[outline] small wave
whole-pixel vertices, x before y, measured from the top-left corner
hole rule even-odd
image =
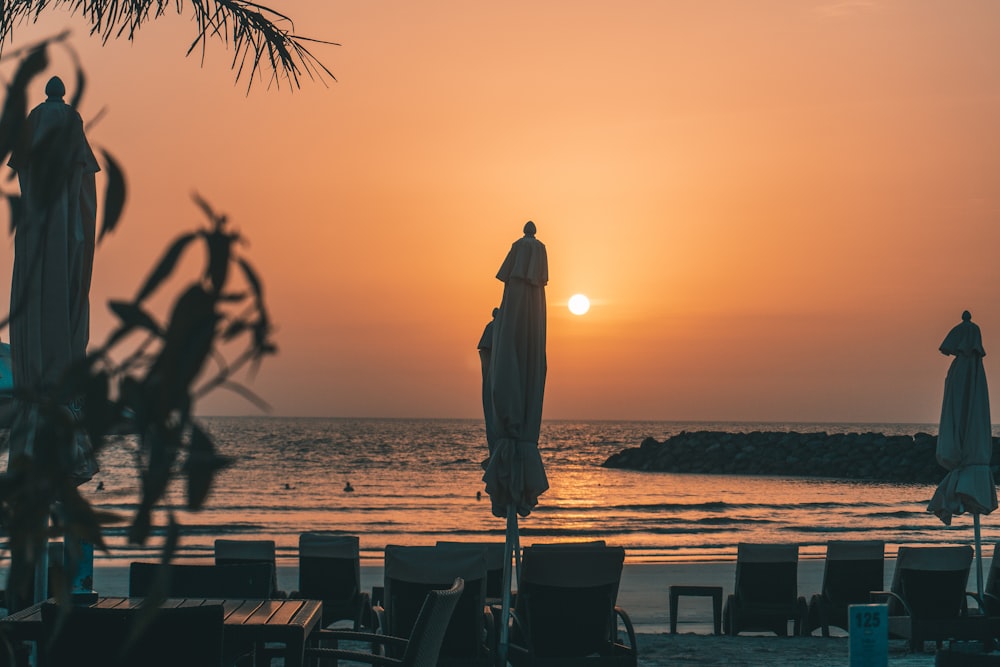
[[[258,523],[230,523],[223,527],[213,524],[182,524],[178,527],[182,535],[220,535],[225,534],[258,535],[270,530],[270,526]],[[130,531],[130,526],[116,524],[105,528],[101,532],[106,536],[127,536]],[[149,531],[152,536],[160,537],[166,535],[167,530],[166,526],[153,526]]]
[[[596,539],[621,535],[639,534],[654,535],[680,535],[729,533],[728,529],[721,527],[717,529],[702,527],[685,527],[681,526],[657,527],[644,526],[632,528],[615,527],[606,529],[592,528],[541,528],[527,527],[520,529],[520,535],[535,537],[586,537]]]
[[[865,515],[866,517],[875,518],[900,518],[898,519],[908,518],[927,517],[927,513],[923,512],[900,510],[895,511],[881,512],[875,512]]]
[[[633,504],[613,505],[611,509],[627,511],[653,511],[699,509],[714,510],[724,511],[735,506],[731,504],[723,501],[711,501],[707,502],[685,503],[678,502],[639,504]]]
[[[611,509],[631,511],[698,510],[710,510],[725,511],[743,509],[801,510],[850,508],[881,507],[881,503],[865,502],[843,502],[837,501],[778,503],[734,503],[722,501],[710,501],[690,503],[675,502],[661,503],[612,505]]]
[[[781,530],[789,532],[812,533],[869,533],[873,531],[871,526],[858,525],[846,526],[823,525],[817,526],[799,525],[797,526],[785,526]]]
[[[730,526],[743,525],[759,525],[780,523],[779,521],[768,519],[758,519],[738,517],[726,518],[728,517],[708,517],[700,519],[694,520],[693,523],[705,525]]]

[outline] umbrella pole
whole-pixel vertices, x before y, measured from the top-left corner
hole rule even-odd
[[[49,597],[48,585],[49,555],[48,543],[46,539],[44,546],[40,551],[35,563],[33,590],[34,603],[39,603],[45,600]]]
[[[500,629],[500,635],[498,643],[498,664],[505,667],[507,663],[509,644],[510,611],[511,603],[512,563],[515,547],[519,542],[516,510],[514,504],[510,503],[507,508],[507,522],[504,557],[503,584],[502,611]],[[519,549],[517,549],[518,557],[519,562]]]
[[[514,580],[518,589],[520,586],[521,562],[521,552],[519,534],[518,521],[516,513],[513,509],[513,504],[511,510],[514,516],[513,550],[514,564],[515,568],[514,573]]]
[[[982,554],[981,535],[980,516],[978,512],[973,514],[974,524],[974,531],[975,547],[977,570],[977,589],[979,598],[978,603],[982,606],[984,598],[984,590],[983,573]]]

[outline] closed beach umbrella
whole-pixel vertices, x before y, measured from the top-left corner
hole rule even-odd
[[[85,136],[81,117],[73,107],[63,101],[65,86],[58,77],[52,77],[45,88],[47,100],[33,109],[26,120],[20,145],[13,151],[8,165],[17,171],[21,192],[20,214],[16,217],[14,265],[11,286],[10,330],[13,382],[18,390],[37,397],[50,396],[57,390],[68,367],[85,357],[89,336],[89,295],[95,246],[96,216],[96,173],[100,168]],[[40,414],[36,404],[26,402],[15,415],[10,438],[10,462],[20,455],[33,455]],[[76,443],[74,476],[79,484],[89,480],[98,469],[87,440],[81,434]],[[70,400],[64,405],[68,413],[77,418],[83,408],[78,400]]]
[[[71,419],[80,420],[83,407],[79,398],[59,394],[63,375],[73,363],[85,358],[89,335],[89,295],[95,244],[97,162],[87,140],[79,113],[63,100],[65,88],[59,77],[52,77],[45,88],[47,100],[35,107],[27,117],[20,140],[10,157],[9,166],[16,170],[21,189],[20,208],[15,218],[14,261],[11,289],[10,346],[14,386],[21,397],[31,397],[16,406],[10,433],[9,467],[41,453],[49,430],[39,404],[53,399]],[[81,430],[77,430],[72,443],[73,476],[78,485],[90,479],[98,469],[89,442]],[[39,569],[39,579],[44,581],[44,548]],[[35,587],[44,592],[44,582]]]
[[[485,472],[483,477],[494,515],[507,518],[505,552],[503,618],[507,618],[510,604],[511,560],[519,551],[517,517],[528,515],[536,505],[539,497],[549,487],[538,449],[546,371],[546,308],[545,289],[548,279],[546,247],[535,238],[536,226],[530,221],[524,225],[524,236],[513,244],[496,277],[505,284],[501,304],[492,323],[492,338],[488,364],[484,362],[484,390],[488,397],[484,402],[490,457],[484,464]],[[507,623],[501,623],[500,656],[505,659],[508,638]]]
[[[952,516],[968,512],[973,514],[977,560],[977,581],[980,598],[983,592],[983,577],[981,553],[980,515],[990,513],[998,507],[996,490],[990,466],[993,444],[988,392],[983,362],[984,352],[980,328],[971,321],[971,313],[964,311],[961,322],[950,331],[939,348],[943,354],[954,356],[946,378],[942,411],[936,453],[937,460],[948,472],[937,488],[927,509],[937,515],[946,525],[950,525]]]

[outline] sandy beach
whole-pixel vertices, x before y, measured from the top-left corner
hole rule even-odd
[[[644,667],[703,666],[799,666],[828,667],[849,665],[847,634],[834,630],[835,636],[787,637],[761,634],[732,637],[714,635],[710,598],[681,598],[678,611],[678,634],[669,634],[668,590],[671,584],[722,586],[724,595],[731,593],[735,571],[735,562],[681,563],[627,564],[624,569],[618,603],[628,612],[636,628],[640,665]],[[128,591],[127,566],[122,564],[106,565],[98,558],[95,570],[95,588],[103,595],[126,595]],[[890,640],[889,663],[890,667],[921,667],[934,665],[934,645],[927,642],[924,653],[913,653],[904,640]],[[819,591],[823,569],[822,559],[807,559],[799,563],[799,592],[807,597]],[[279,563],[279,585],[282,590],[294,590],[297,582],[297,570],[293,562]],[[382,568],[374,565],[362,566],[362,585],[367,589],[381,584]],[[886,585],[890,584],[894,560],[886,559]]]
[[[680,633],[676,635],[662,634],[643,634],[638,637],[639,665],[647,667],[694,666],[745,667],[776,666],[843,667],[849,664],[848,644],[846,637],[798,637],[780,638],[773,636],[756,636],[720,637]],[[888,664],[892,667],[924,667],[934,665],[935,659],[930,643],[925,654],[909,652],[906,642],[891,640]]]

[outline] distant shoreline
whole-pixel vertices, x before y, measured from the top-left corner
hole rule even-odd
[[[874,421],[870,422],[840,421],[739,420],[735,419],[718,420],[657,418],[622,418],[558,417],[556,418],[543,418],[543,423],[640,423],[681,424],[702,427],[706,430],[723,430],[727,427],[744,427],[750,425],[757,427],[776,426],[799,427],[821,427],[835,429],[849,427],[855,430],[876,431],[886,426],[893,427],[903,426],[929,432],[937,429],[938,424],[930,422],[896,422]],[[313,415],[282,415],[251,412],[247,414],[225,415],[215,415],[197,414],[195,419],[212,419],[227,420],[240,419],[283,420],[331,420],[354,421],[388,421],[483,422],[482,416],[463,417],[435,416],[389,416],[385,417],[373,416]]]

